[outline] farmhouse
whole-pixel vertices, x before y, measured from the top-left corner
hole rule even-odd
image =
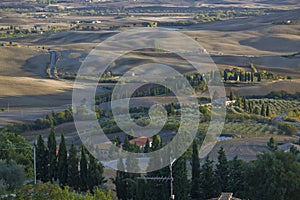
[[[152,138],[148,138],[145,136],[141,136],[143,137],[136,138],[129,141],[131,144],[136,144],[139,148],[143,148],[146,144],[147,140],[149,141],[149,145],[151,148],[152,144]]]

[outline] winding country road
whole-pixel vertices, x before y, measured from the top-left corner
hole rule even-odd
[[[57,56],[55,51],[51,50],[49,50],[50,56],[50,74],[52,78],[57,79],[58,77],[56,76],[54,70],[55,72],[55,67],[57,59]]]
[[[273,120],[280,122],[282,122],[290,124],[297,126],[299,126],[300,128],[300,123],[298,122],[294,122],[286,121],[282,118],[285,117],[287,114],[287,112],[285,112],[273,118]]]

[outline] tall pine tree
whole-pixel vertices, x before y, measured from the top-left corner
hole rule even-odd
[[[269,104],[267,104],[266,111],[266,116],[269,117],[270,117],[271,113],[270,112]]]
[[[126,184],[125,180],[126,176],[125,168],[123,162],[124,161],[120,158],[117,163],[117,166],[119,170],[116,173],[116,177],[114,181],[116,188],[116,192],[118,199],[126,199]]]
[[[266,112],[264,104],[262,104],[261,110],[260,114],[262,115],[260,116],[266,116]]]
[[[88,181],[87,183],[88,179],[88,167],[87,169],[88,165],[87,160],[84,147],[82,145],[81,149],[81,153],[80,166],[80,190],[83,191],[87,191],[88,187]]]
[[[87,180],[88,185],[88,189],[91,191],[93,191],[95,187],[98,187],[102,185],[105,181],[103,176],[104,168],[102,164],[98,164],[96,160],[93,156],[94,155],[89,154],[89,158],[88,173],[88,177],[87,175],[88,181]]]
[[[64,134],[62,132],[61,136],[61,140],[59,148],[58,157],[58,171],[57,176],[61,185],[65,186],[67,184],[68,174],[68,170],[67,153],[67,148],[66,146]]]
[[[228,191],[234,193],[235,198],[236,197],[243,198],[243,199],[247,197],[245,195],[246,185],[246,180],[245,176],[246,172],[245,163],[244,161],[238,159],[236,155],[234,158],[234,159],[228,162]]]
[[[223,148],[222,146],[218,152],[218,162],[216,165],[216,171],[215,171],[217,179],[218,187],[218,191],[219,193],[228,191],[227,190],[228,182],[228,162]]]
[[[77,150],[74,144],[72,144],[69,151],[68,164],[68,185],[72,187],[76,190],[80,189],[79,188],[79,171],[78,169],[79,165],[79,161],[77,153]]]
[[[216,184],[216,178],[213,169],[213,161],[209,160],[209,157],[207,156],[201,169],[200,174],[200,189],[199,189],[201,194],[199,199],[203,199],[204,200],[216,197],[218,194],[216,190],[217,185]]]
[[[48,138],[48,145],[47,143],[49,154],[48,152],[49,158],[49,178],[51,181],[55,181],[57,177],[57,154],[56,150],[57,150],[56,142],[56,138],[53,121],[51,121],[51,129],[50,134]]]
[[[192,150],[192,163],[191,161],[192,169],[192,175],[191,190],[190,194],[191,194],[192,199],[199,199],[200,197],[200,190],[199,192],[200,184],[200,162],[198,149],[198,145],[196,140],[193,141]]]
[[[173,173],[174,181],[173,183],[174,187],[174,191],[175,199],[188,199],[189,197],[189,182],[187,178],[186,158],[186,155],[182,155],[178,160],[177,159],[173,165]]]
[[[37,179],[42,181],[45,182],[49,181],[48,170],[48,153],[44,144],[44,141],[41,135],[39,135],[36,148],[36,165]]]

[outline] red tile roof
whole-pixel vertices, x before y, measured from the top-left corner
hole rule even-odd
[[[147,141],[147,139],[150,141],[148,142],[152,142],[152,138],[147,138],[146,136],[141,136],[143,137],[136,138],[129,141],[131,144],[135,144],[140,147],[146,146],[145,145]]]

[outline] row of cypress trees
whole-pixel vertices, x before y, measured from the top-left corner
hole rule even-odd
[[[61,140],[59,146],[59,148],[57,147],[56,136],[53,124],[52,122],[51,126],[51,130],[47,142],[46,146],[41,135],[38,138],[36,149],[37,179],[43,182],[58,182],[62,187],[67,185],[78,191],[86,191],[88,190],[93,191],[94,188],[102,185],[105,181],[103,177],[103,173],[104,167],[96,161],[96,159],[82,146],[80,150],[80,157],[77,149],[73,143],[68,150],[66,144],[64,134],[61,134]]]

